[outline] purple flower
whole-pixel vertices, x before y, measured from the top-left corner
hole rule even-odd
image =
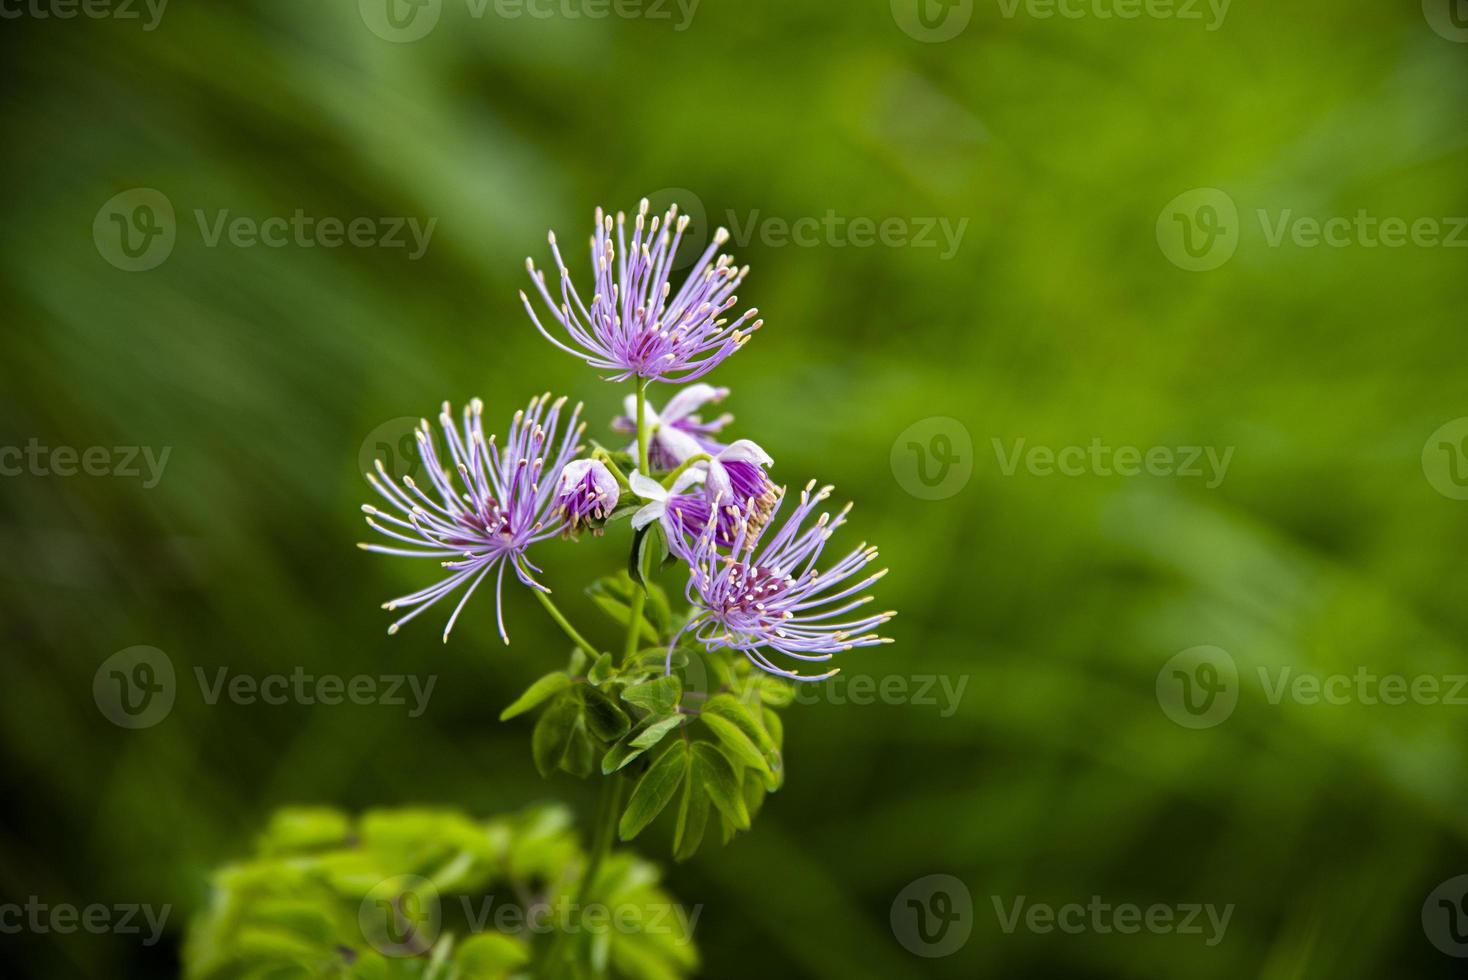
[[[703,376],[742,346],[763,321],[745,326],[759,311],[752,309],[731,322],[723,316],[738,302],[734,294],[749,268],[734,268],[731,257],[715,254],[729,237],[722,227],[683,284],[675,291],[670,280],[674,258],[690,219],[677,217],[676,205],[662,218],[647,219],[649,202],[643,199],[628,242],[625,214],[619,213],[615,222],[598,207],[590,251],[594,272],[594,293],[589,308],[575,289],[552,232],[548,238],[560,274],[559,301],[554,298],[531,258],[526,261],[535,287],[574,345],[562,342],[545,329],[523,290],[520,297],[537,329],[554,345],[609,373],[609,380],[643,379],[683,384]]]
[[[602,533],[601,524],[616,506],[620,496],[620,489],[616,479],[604,463],[598,460],[579,459],[568,463],[561,472],[557,496],[557,512],[567,520],[567,533],[575,533],[588,526],[597,536]]]
[[[420,457],[431,485],[427,493],[408,476],[398,488],[378,460],[377,473],[366,478],[396,513],[363,504],[368,524],[386,537],[414,546],[407,548],[362,543],[362,549],[386,554],[436,558],[452,573],[437,584],[384,604],[385,609],[409,608],[413,610],[390,626],[389,633],[461,587],[468,585],[443,630],[445,643],[461,610],[482,580],[496,568],[496,604],[500,635],[508,645],[503,616],[502,591],[505,569],[510,567],[524,585],[548,593],[530,574],[540,570],[526,559],[526,551],[535,542],[558,535],[564,527],[556,496],[559,474],[581,449],[576,443],[585,426],[577,424],[581,407],[577,405],[557,442],[563,398],[553,401],[548,394],[532,399],[525,411],[516,412],[503,448],[482,432],[482,403],[476,398],[463,413],[462,433],[456,429],[447,402],[439,418],[452,470],[441,464],[427,420],[416,433]]]
[[[802,662],[828,662],[835,653],[891,641],[870,632],[896,615],[892,611],[846,619],[842,617],[870,601],[872,597],[851,598],[885,575],[884,570],[860,578],[858,574],[877,556],[877,549],[862,545],[822,573],[814,568],[828,537],[843,523],[850,504],[833,519],[825,512],[809,527],[802,529],[808,517],[831,494],[829,486],[812,495],[813,481],[801,492],[799,504],[781,528],[772,534],[741,519],[730,554],[719,553],[714,529],[707,526],[688,556],[691,572],[686,592],[695,614],[669,647],[669,662],[681,636],[689,631],[709,649],[735,649],[745,654],[754,665],[770,673],[795,680],[822,680],[839,672],[836,668],[814,677],[776,666],[765,651],[770,650]]]
[[[729,388],[716,388],[705,383],[697,383],[684,388],[670,399],[661,413],[657,412],[650,402],[645,405],[646,419],[650,434],[649,461],[653,470],[671,470],[692,456],[701,453],[714,454],[726,447],[711,437],[734,419],[728,412],[709,422],[703,422],[696,412],[705,404],[719,402],[729,394]],[[613,430],[624,433],[636,434],[636,397],[630,394],[624,401],[625,414],[612,421]],[[635,440],[626,451],[635,458],[638,451]]]

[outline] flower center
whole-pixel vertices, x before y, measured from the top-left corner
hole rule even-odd
[[[736,565],[731,570],[722,609],[723,617],[735,623],[752,619],[763,625],[770,625],[783,618],[767,610],[768,603],[785,592],[789,584],[787,579],[762,566]]]
[[[482,546],[497,535],[507,538],[513,537],[508,518],[504,515],[498,503],[492,499],[486,499],[477,511],[467,511],[458,515],[456,522],[470,534],[451,539],[451,543],[457,546],[468,547]]]

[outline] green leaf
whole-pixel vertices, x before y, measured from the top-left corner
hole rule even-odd
[[[466,940],[459,948],[455,958],[456,980],[502,980],[517,968],[529,962],[529,953],[523,943],[499,933],[480,933]]]
[[[598,658],[586,676],[592,685],[600,686],[615,673],[615,663],[610,653],[603,653]]]
[[[622,700],[656,715],[665,714],[676,707],[682,690],[680,678],[670,674],[626,689],[621,693]]]
[[[685,782],[674,833],[674,858],[681,862],[695,855],[702,841],[710,809],[709,796],[697,778],[689,778]]]
[[[595,687],[583,686],[577,690],[585,706],[585,718],[587,727],[593,735],[604,742],[615,742],[627,733],[631,727],[631,721],[625,712],[606,694]]]
[[[731,694],[720,694],[710,699],[703,707],[700,717],[719,739],[736,761],[756,769],[773,779],[779,767],[779,757],[769,736],[749,708]]]
[[[676,712],[661,716],[654,716],[648,719],[640,733],[633,736],[631,741],[632,745],[645,750],[655,747],[668,733],[681,726],[686,717]]]
[[[564,690],[571,685],[571,678],[564,672],[553,672],[538,679],[515,701],[501,712],[500,721],[507,721],[536,707],[552,696]]]
[[[579,699],[564,693],[540,716],[532,736],[532,754],[538,771],[547,778],[560,766],[582,711]]]
[[[653,748],[671,731],[681,725],[685,717],[676,713],[663,717],[653,716],[622,739],[607,752],[602,761],[603,774],[609,774],[619,770],[647,751]]]
[[[672,743],[669,748],[647,771],[637,785],[619,822],[619,836],[624,842],[633,839],[665,808],[686,776],[689,766],[689,756],[686,743],[679,740]]]
[[[594,772],[598,750],[586,728],[584,715],[577,721],[567,742],[565,753],[560,764],[562,769],[578,778],[586,778]]]
[[[705,788],[712,803],[734,828],[746,831],[750,825],[750,819],[738,778],[730,761],[719,748],[708,742],[696,742],[693,747],[693,775]]]

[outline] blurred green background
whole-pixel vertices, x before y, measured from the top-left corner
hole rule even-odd
[[[709,380],[731,387],[738,432],[769,449],[782,483],[821,477],[858,502],[845,543],[881,543],[896,645],[847,655],[844,675],[966,683],[960,702],[851,704],[830,693],[786,713],[788,780],[747,836],[670,871],[670,891],[704,910],[697,932],[709,977],[1448,977],[1459,964],[1431,944],[1420,916],[1429,891],[1468,868],[1468,706],[1271,703],[1257,673],[1449,675],[1466,672],[1468,504],[1442,492],[1422,449],[1437,428],[1468,413],[1465,252],[1453,247],[1270,244],[1280,216],[1468,216],[1468,51],[1416,4],[1236,2],[1223,19],[1046,17],[993,0],[926,12],[972,19],[949,41],[928,42],[910,4],[708,0],[664,17],[510,17],[447,0],[427,36],[399,44],[373,31],[374,4],[173,0],[159,20],[21,15],[0,24],[4,184],[0,445],[171,447],[162,479],[37,475],[0,478],[4,812],[0,849],[4,901],[172,904],[162,944],[113,935],[0,935],[11,976],[173,976],[186,919],[206,902],[209,869],[246,853],[275,806],[440,803],[485,816],[560,797],[590,821],[596,786],[536,775],[525,722],[499,724],[498,710],[565,653],[565,642],[525,593],[506,592],[512,647],[499,645],[489,599],[473,602],[445,647],[436,611],[389,639],[380,602],[428,583],[434,569],[362,553],[360,457],[413,418],[479,394],[496,420],[545,389],[585,399],[597,439],[627,392],[541,341],[518,306],[526,254],[546,265],[545,230],[556,228],[581,270],[594,206],[632,208],[645,193],[702,207],[708,225],[758,226],[733,252],[754,267],[742,295],[768,325]],[[436,675],[430,707],[206,704],[192,672]],[[1003,932],[993,904],[1088,902],[1235,905],[1226,935]],[[263,218],[436,218],[421,259],[400,248],[209,245],[194,215]],[[1000,466],[1020,438],[1029,446],[1233,447],[1222,483],[1182,475],[1066,476]],[[93,703],[93,675],[111,654],[141,643],[166,651],[181,679],[172,714],[146,730],[115,727]],[[1194,730],[1172,722],[1157,698],[1158,673],[1175,653],[1204,644],[1226,649],[1240,671],[1237,709],[1219,726]],[[942,872],[971,892],[971,938],[952,956],[922,959],[902,947],[888,912],[910,881]],[[138,187],[161,191],[177,214],[174,248],[155,269],[127,272],[93,223],[108,200]],[[1237,207],[1235,254],[1209,272],[1180,269],[1164,206],[1194,188],[1219,188]],[[578,590],[622,562],[622,535],[541,548],[545,578],[600,643],[616,636]],[[771,223],[829,214],[920,231],[927,218],[967,223],[957,249],[848,243],[831,232],[788,244]],[[905,432],[970,439],[944,499],[924,499]],[[638,849],[665,860],[656,835]]]

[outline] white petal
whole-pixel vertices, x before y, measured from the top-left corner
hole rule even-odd
[[[655,433],[654,438],[669,454],[677,463],[681,463],[694,455],[704,452],[703,448],[692,435],[665,423]]]
[[[671,422],[679,420],[693,413],[710,401],[718,402],[729,394],[729,388],[717,388],[705,383],[696,383],[681,390],[666,404],[662,416],[663,422]]]
[[[717,458],[723,461],[739,461],[751,463],[762,466],[772,465],[774,461],[762,448],[752,441],[747,439],[739,439],[720,452]]]
[[[669,492],[658,482],[642,474],[638,471],[634,471],[628,479],[629,484],[634,493],[643,498],[655,501],[665,501]]]
[[[592,460],[586,459],[578,459],[567,464],[562,470],[559,485],[560,492],[564,493],[568,487],[580,482],[594,465],[602,465]]]
[[[729,501],[734,499],[731,482],[726,469],[718,457],[708,463],[707,484],[709,495],[714,498]]]
[[[661,517],[665,510],[665,503],[661,501],[654,501],[641,508],[633,515],[631,522],[633,529],[639,530]]]
[[[671,491],[673,496],[684,492],[692,486],[705,481],[707,464],[700,462],[681,473],[675,481]]]

